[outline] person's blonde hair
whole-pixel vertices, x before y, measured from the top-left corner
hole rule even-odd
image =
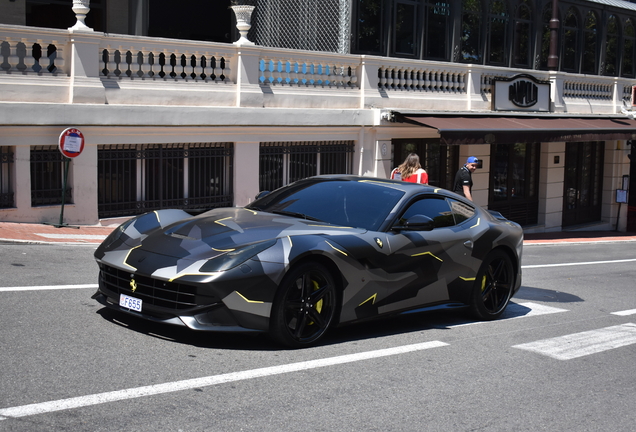
[[[401,173],[402,179],[406,179],[413,175],[417,170],[421,168],[419,156],[415,153],[410,153],[406,158],[402,164],[398,166],[397,170]]]

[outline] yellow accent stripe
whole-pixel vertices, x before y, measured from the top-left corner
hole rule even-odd
[[[359,306],[361,306],[366,303],[370,301],[373,303],[371,304],[375,304],[376,299],[377,297],[377,293],[376,293],[369,298],[361,303],[360,304]]]
[[[227,218],[220,219],[214,222],[216,223],[223,226],[227,226],[224,224],[220,223],[220,221],[231,219],[231,217],[227,217]]]
[[[438,193],[441,189],[440,188],[436,188],[434,191],[434,193]]]
[[[230,252],[236,250],[234,249],[227,249],[225,250],[221,249],[217,249],[213,247],[211,247],[212,250],[220,252]]]
[[[257,212],[250,209],[243,208],[243,210],[245,210],[250,212],[254,214],[255,216],[257,213]]]
[[[292,240],[290,236],[287,236],[288,240],[289,240],[290,246],[291,248],[293,245]]]
[[[136,271],[137,269],[137,268],[130,265],[126,262],[133,250],[137,248],[141,247],[141,245],[137,245],[139,246],[134,247],[128,251],[128,252],[124,260],[123,259],[123,264],[127,266]]]
[[[307,226],[318,227],[330,228],[339,229],[350,229],[353,227],[339,226],[323,225],[311,224],[307,224]]]
[[[189,276],[211,276],[219,274],[221,272],[215,272],[207,273],[200,272],[196,273],[185,273],[179,274],[174,277],[170,279],[168,279],[168,282],[172,282],[177,279],[182,277]]]
[[[259,304],[265,303],[262,301],[258,301],[250,300],[245,297],[237,291],[235,291],[237,294],[247,302],[250,303],[261,303]]]
[[[443,262],[444,261],[430,252],[424,252],[422,253],[417,253],[419,254],[410,255],[413,257],[425,255],[430,255],[441,262]]]
[[[326,243],[335,250],[343,254],[343,255],[348,256],[345,252],[335,247],[327,241],[325,240]]]
[[[465,278],[460,276],[459,278],[465,281],[473,281],[477,278],[474,277],[470,278]]]
[[[478,226],[480,223],[480,218],[478,218],[477,223],[474,225],[469,228],[474,228]]]

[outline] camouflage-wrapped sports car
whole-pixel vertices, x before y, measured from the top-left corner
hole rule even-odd
[[[93,296],[103,305],[153,321],[186,326],[194,330],[268,332],[278,341],[288,346],[299,347],[313,344],[323,336],[329,327],[390,315],[438,308],[467,307],[479,319],[494,319],[500,316],[521,283],[522,228],[498,214],[486,211],[450,191],[412,183],[355,176],[318,176],[299,181],[262,196],[244,208],[219,208],[194,216],[180,210],[161,210],[136,217],[119,226],[94,253],[100,268],[98,292]]]

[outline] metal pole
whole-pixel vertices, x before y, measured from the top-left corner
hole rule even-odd
[[[70,159],[66,157],[64,159],[64,172],[63,181],[62,194],[61,211],[60,215],[59,226],[57,227],[61,227],[64,226],[63,221],[64,210],[65,202],[65,197],[66,191],[69,166]]]
[[[558,54],[559,42],[558,33],[560,24],[558,18],[558,0],[553,0],[552,5],[552,17],[549,24],[550,30],[550,40],[548,61],[547,65],[549,70],[558,70],[558,60],[559,62]]]

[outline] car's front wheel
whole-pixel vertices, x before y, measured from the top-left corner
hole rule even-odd
[[[337,308],[337,292],[334,280],[327,268],[318,263],[307,262],[296,267],[289,272],[283,280],[275,298],[270,319],[270,332],[274,339],[287,346],[294,347],[303,347],[311,345],[324,335],[335,316]]]
[[[514,273],[511,259],[508,254],[501,250],[495,250],[486,256],[478,273],[475,282],[472,294],[471,303],[471,312],[477,319],[484,320],[492,320],[497,318],[503,313],[509,302],[512,293],[514,281]]]

